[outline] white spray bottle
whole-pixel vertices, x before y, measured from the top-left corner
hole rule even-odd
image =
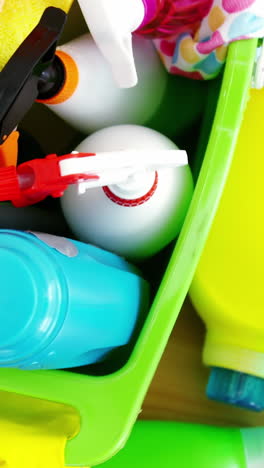
[[[75,128],[87,134],[107,126],[123,123],[140,124],[146,124],[158,112],[166,91],[168,76],[151,42],[145,38],[135,37],[133,41],[135,59],[139,77],[138,86],[128,89],[121,89],[115,81],[107,62],[90,34],[86,34],[58,48],[56,52],[56,59],[58,63],[57,69],[62,68],[58,80],[62,82],[59,90],[56,81],[54,88],[55,92],[48,90],[47,98],[43,92],[38,98],[38,102],[46,103],[50,109]]]
[[[40,95],[37,99],[46,103],[48,107],[73,127],[87,134],[109,126],[121,124],[135,124],[149,126],[170,137],[177,137],[197,120],[202,111],[206,97],[207,91],[203,83],[168,74],[152,41],[142,36],[130,34],[140,25],[149,21],[153,14],[160,10],[160,0],[78,0],[87,23],[90,33],[77,38],[57,48],[56,57],[62,72],[55,84],[54,90],[46,96]],[[169,2],[172,0],[162,0],[162,4]],[[165,12],[168,8],[163,5]]]
[[[105,153],[102,161],[94,159],[96,166],[93,174],[100,174],[100,178],[96,181],[84,181],[78,184],[72,185],[68,188],[61,199],[62,207],[66,220],[77,237],[83,241],[92,243],[131,259],[140,260],[152,255],[160,250],[177,236],[180,230],[192,196],[193,188],[193,181],[185,151],[179,151],[176,145],[166,137],[155,131],[145,127],[133,125],[121,125],[102,129],[87,138],[75,149],[80,152],[91,151]],[[70,159],[61,162],[61,170],[63,175],[83,172],[83,162],[82,157],[78,162],[78,166]],[[117,152],[119,156],[114,157],[105,152]],[[89,172],[93,173],[91,166]]]

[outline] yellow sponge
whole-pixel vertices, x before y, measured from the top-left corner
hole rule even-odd
[[[15,51],[27,36],[38,23],[44,11],[47,7],[52,6],[60,8],[67,13],[73,1],[73,0],[0,0],[0,70],[1,70]]]

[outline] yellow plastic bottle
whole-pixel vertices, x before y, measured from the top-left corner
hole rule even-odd
[[[212,368],[206,393],[211,398],[255,410],[264,410],[264,238],[264,89],[262,90],[252,90],[240,132],[232,166],[212,228],[190,290],[191,299],[199,314],[205,322],[207,330],[203,354],[203,362]]]

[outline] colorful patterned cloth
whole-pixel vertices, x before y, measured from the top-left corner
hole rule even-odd
[[[225,60],[228,44],[239,39],[246,39],[256,37],[264,37],[264,0],[212,0],[212,5],[210,10],[206,17],[204,17],[199,27],[195,32],[191,31],[164,39],[155,39],[154,42],[168,71],[173,74],[177,74],[196,79],[210,79],[215,77],[220,71]]]

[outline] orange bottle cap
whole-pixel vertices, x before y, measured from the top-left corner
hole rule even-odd
[[[4,141],[0,146],[0,167],[15,166],[17,165],[18,149],[18,142],[19,132],[17,131],[13,131]]]
[[[64,83],[62,87],[58,93],[50,98],[41,100],[35,100],[38,102],[44,103],[49,105],[53,105],[62,103],[69,99],[73,94],[78,86],[79,78],[79,74],[77,66],[75,62],[71,56],[60,50],[56,50],[56,54],[61,61],[64,67],[65,73],[65,78]]]

